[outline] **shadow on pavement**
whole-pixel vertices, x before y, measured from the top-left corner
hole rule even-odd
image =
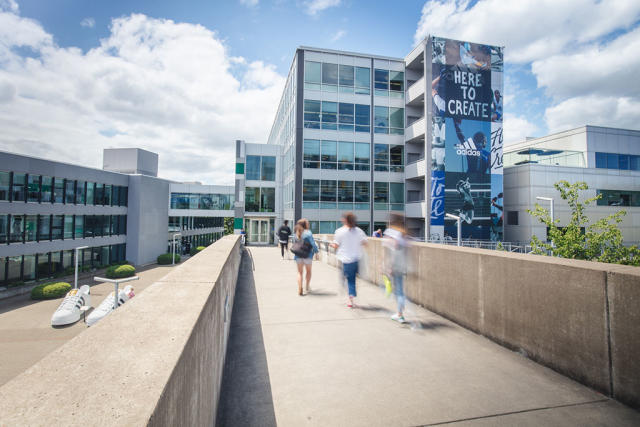
[[[276,422],[265,350],[253,273],[252,259],[248,249],[243,255],[239,273],[231,321],[229,337],[219,401],[216,426],[276,426]]]

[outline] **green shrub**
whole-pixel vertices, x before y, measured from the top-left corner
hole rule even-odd
[[[64,296],[71,288],[71,284],[64,282],[57,282],[53,283],[45,283],[37,286],[32,289],[31,294],[31,298],[35,300],[44,299],[51,299],[58,298]]]
[[[198,253],[206,248],[205,246],[199,246],[191,249],[190,254],[193,255],[197,254]]]
[[[121,265],[119,266],[112,266],[107,268],[106,273],[107,278],[115,279],[120,278],[130,277],[135,275],[135,268],[131,265]]]
[[[66,275],[73,275],[75,272],[75,268],[71,266],[65,268],[64,273]]]
[[[172,263],[172,254],[168,253],[160,255],[157,258],[157,263],[161,265],[167,265]],[[179,254],[175,254],[175,263],[179,263],[181,258]]]

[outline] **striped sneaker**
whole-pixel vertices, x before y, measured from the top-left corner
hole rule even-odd
[[[92,311],[86,319],[87,326],[91,326],[111,313],[114,309],[114,294],[112,291],[102,302],[97,308]],[[122,305],[134,296],[135,296],[132,285],[127,285],[124,289],[120,290],[118,299],[119,305]]]
[[[90,306],[90,288],[88,285],[84,285],[77,289],[70,290],[54,313],[51,319],[51,326],[60,326],[70,324],[78,321],[81,315],[80,308],[83,306]]]

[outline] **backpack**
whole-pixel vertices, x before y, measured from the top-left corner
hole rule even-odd
[[[300,258],[308,258],[312,250],[312,246],[307,239],[301,239],[292,244],[290,251],[295,255]]]

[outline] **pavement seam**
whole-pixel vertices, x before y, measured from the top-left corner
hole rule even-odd
[[[605,398],[583,402],[535,408],[527,409],[494,414],[482,416],[472,417],[446,421],[427,424],[419,425],[414,427],[423,427],[444,425],[457,423],[460,422],[471,421],[483,419],[494,418],[511,415],[518,414],[540,411],[563,408],[570,407],[574,407],[587,405],[597,403],[612,401],[611,399]]]

